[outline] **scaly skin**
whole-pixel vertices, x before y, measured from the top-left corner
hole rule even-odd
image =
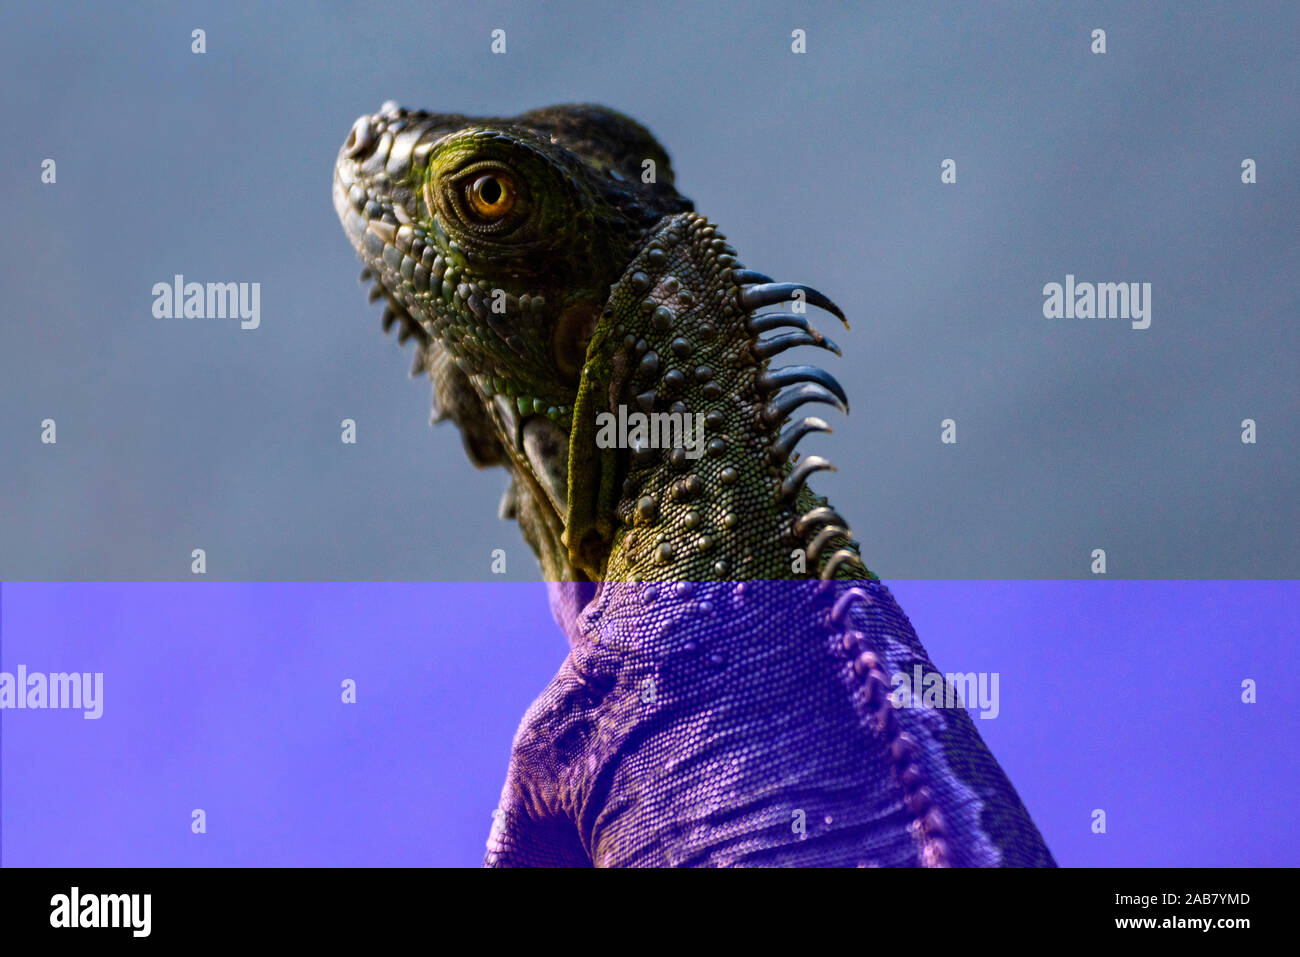
[[[964,708],[896,708],[889,696],[892,675],[936,672],[906,617],[861,560],[845,520],[806,487],[807,478],[830,463],[794,450],[806,434],[830,430],[822,419],[795,414],[808,402],[848,407],[838,382],[812,365],[771,367],[770,358],[798,346],[840,350],[805,320],[805,302],[843,315],[817,291],[745,270],[722,236],[675,191],[667,155],[647,131],[621,114],[596,106],[555,107],[504,120],[409,112],[388,104],[356,123],[335,164],[335,207],[392,322],[420,343],[416,366],[432,375],[437,416],[457,422],[475,464],[506,466],[512,479],[502,513],[517,518],[551,585],[552,607],[571,644],[569,657],[520,725],[486,859],[493,865],[700,865],[739,864],[1049,866],[1055,862]],[[601,448],[597,416],[620,408],[705,415],[707,451]],[[790,312],[764,311],[793,300]]]

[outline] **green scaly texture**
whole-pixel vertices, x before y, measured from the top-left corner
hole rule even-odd
[[[604,581],[735,581],[818,577],[835,558],[830,574],[845,579],[875,579],[860,561],[847,531],[817,536],[828,524],[795,530],[798,519],[827,503],[800,482],[782,491],[798,464],[792,457],[772,455],[782,423],[763,416],[772,392],[760,383],[772,360],[755,357],[756,336],[746,326],[751,313],[740,304],[735,253],[715,227],[694,213],[671,216],[648,238],[613,291],[591,343],[579,393],[571,445],[569,543],[575,563]],[[647,412],[677,411],[705,417],[705,452],[693,460],[682,450],[649,449],[624,455],[595,448],[596,412],[615,412],[620,405]]]

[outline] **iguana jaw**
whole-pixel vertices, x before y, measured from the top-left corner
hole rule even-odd
[[[459,373],[440,345],[408,311],[405,304],[389,291],[375,269],[368,266],[361,279],[372,282],[371,301],[385,300],[383,323],[386,332],[396,325],[400,342],[415,339],[417,351],[411,375],[429,373],[435,392],[435,421],[450,419],[459,427],[470,460],[480,467],[506,465],[514,479],[502,502],[501,517],[516,519],[539,560],[547,581],[594,581],[599,563],[574,564],[563,528],[568,510],[568,473],[570,433],[567,420],[559,423],[537,413],[521,414],[517,404],[506,396],[485,393],[476,381]],[[364,243],[366,227],[347,198],[347,185],[335,174],[334,203],[350,239]],[[574,328],[573,350],[583,355],[594,330],[590,326]],[[454,392],[454,401],[447,401],[445,393]],[[454,375],[456,382],[450,385],[445,381]]]
[[[398,218],[391,205],[357,190],[356,167],[341,161],[334,170],[333,203],[347,236],[366,266],[361,280],[372,282],[370,301],[384,300],[383,324],[386,332],[396,326],[400,343],[413,338],[417,350],[411,375],[428,373],[433,383],[435,421],[450,419],[458,426],[471,461],[480,467],[505,464],[514,477],[502,504],[502,517],[517,519],[550,580],[562,581],[583,580],[584,576],[570,564],[562,535],[566,496],[567,430],[538,413],[521,414],[517,403],[506,396],[486,393],[475,379],[465,374],[408,307],[411,301],[392,288],[394,276],[385,274],[384,255],[394,244],[382,241],[392,231],[383,225],[385,218]],[[365,216],[366,203],[377,203],[369,209],[374,219]],[[575,346],[585,352],[585,340]]]

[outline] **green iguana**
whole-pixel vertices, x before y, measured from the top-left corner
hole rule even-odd
[[[721,233],[676,191],[668,155],[645,128],[613,110],[589,105],[545,108],[508,119],[408,111],[389,103],[356,121],[336,161],[333,190],[336,212],[386,307],[383,324],[418,342],[416,369],[432,376],[436,418],[454,421],[476,466],[504,465],[511,477],[502,515],[517,519],[550,584],[552,608],[572,647],[559,673],[529,710],[518,731],[485,862],[495,865],[1054,865],[1037,829],[963,708],[903,707],[893,677],[936,671],[894,598],[861,561],[847,521],[805,484],[828,461],[795,452],[801,438],[831,429],[823,418],[800,414],[810,402],[848,409],[839,382],[815,365],[771,366],[771,359],[796,346],[840,351],[806,319],[807,303],[844,318],[829,299],[804,284],[776,282],[743,266]],[[662,425],[695,421],[704,431],[694,448]]]

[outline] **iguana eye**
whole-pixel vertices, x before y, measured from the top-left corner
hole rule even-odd
[[[474,142],[468,156],[462,155],[464,143],[452,143],[442,146],[450,155],[431,157],[423,188],[427,205],[470,257],[489,248],[521,250],[537,238],[533,230],[535,207],[533,201],[536,194],[527,168],[516,168],[510,157],[502,158],[494,154],[483,155],[482,143]]]
[[[493,172],[479,176],[470,183],[466,190],[466,199],[469,209],[477,216],[487,222],[493,222],[500,219],[510,212],[516,202],[516,192],[512,178],[503,172]]]

